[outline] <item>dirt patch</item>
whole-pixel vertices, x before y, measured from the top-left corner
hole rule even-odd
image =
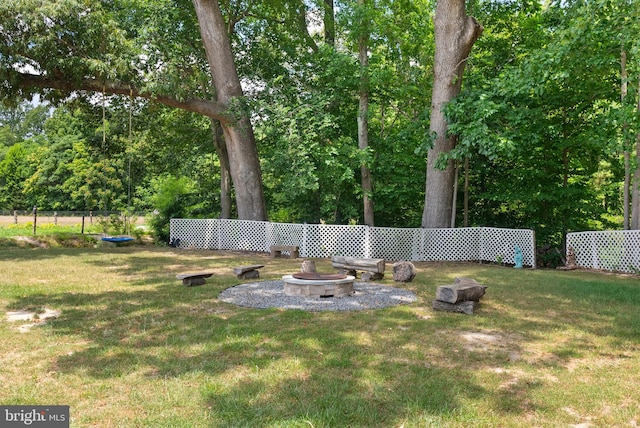
[[[471,352],[509,351],[510,355],[510,360],[515,356],[517,347],[518,338],[514,336],[499,332],[491,331],[464,331],[459,332],[459,336],[462,340],[464,349]]]
[[[25,236],[17,236],[13,238],[15,239],[15,240],[19,245],[24,244],[21,246],[27,246],[41,248],[49,248],[49,245],[45,242],[43,242],[37,239],[37,238]]]
[[[22,333],[29,332],[33,327],[45,324],[48,320],[58,318],[60,315],[60,311],[44,308],[43,312],[36,312],[23,310],[7,312],[7,321],[11,322],[30,321],[30,323],[17,325],[17,330]]]

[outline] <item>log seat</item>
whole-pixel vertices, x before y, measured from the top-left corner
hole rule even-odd
[[[385,259],[359,258],[340,256],[332,256],[332,266],[337,269],[338,269],[339,273],[356,276],[358,271],[362,271],[361,278],[363,281],[378,280],[384,278],[385,264]]]

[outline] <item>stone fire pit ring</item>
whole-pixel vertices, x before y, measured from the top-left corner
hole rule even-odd
[[[354,291],[354,283],[355,277],[348,275],[327,275],[310,273],[300,274],[286,275],[282,277],[284,285],[284,293],[289,296],[298,296],[320,298],[326,298],[330,297],[341,298],[353,295]]]

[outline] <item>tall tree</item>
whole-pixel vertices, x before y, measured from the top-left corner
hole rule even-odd
[[[635,160],[636,166],[633,177],[633,184],[631,196],[631,201],[632,205],[631,214],[632,217],[630,227],[631,229],[636,230],[640,229],[640,130],[637,130],[635,137],[635,143],[636,153]],[[636,112],[639,117],[640,115],[640,76],[637,81],[636,104]]]
[[[247,109],[242,105],[243,93],[237,72],[225,21],[216,0],[193,0],[199,24],[200,30],[216,93],[217,102],[223,104],[232,116],[211,117],[219,120],[222,128],[229,161],[231,176],[236,192],[238,215],[239,219],[263,220],[267,218],[260,165],[252,126]]]
[[[434,19],[435,35],[434,78],[431,107],[430,134],[434,139],[432,148],[428,150],[424,209],[421,227],[430,228],[450,227],[453,207],[454,182],[456,172],[452,161],[448,160],[444,170],[438,164],[441,155],[446,154],[456,146],[456,136],[448,133],[448,123],[443,110],[447,103],[454,99],[460,92],[464,70],[473,45],[484,29],[476,19],[466,14],[464,0],[438,0]]]
[[[369,51],[369,20],[368,5],[366,0],[358,0],[358,4],[361,18],[360,34],[358,38],[358,53],[360,68],[359,97],[359,104],[357,120],[358,128],[358,144],[359,150],[366,153],[369,146],[369,122],[368,118],[369,112],[369,63],[368,59]],[[374,223],[373,189],[371,172],[366,160],[367,156],[363,156],[360,167],[363,198],[363,202],[364,224],[373,227]]]
[[[631,186],[631,149],[626,137],[627,132],[624,132],[628,127],[628,123],[623,123],[623,151],[625,173],[624,177],[623,194],[623,229],[628,230],[630,227],[630,200],[631,194],[630,190]],[[623,106],[627,100],[628,92],[628,81],[627,58],[627,53],[623,44],[620,55],[620,64],[621,68],[620,72],[621,78],[621,102]]]

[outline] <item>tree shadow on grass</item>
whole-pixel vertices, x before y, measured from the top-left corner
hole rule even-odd
[[[394,363],[383,364],[377,368],[373,365],[352,371],[348,368],[337,370],[329,362],[318,360],[305,371],[305,376],[282,377],[276,384],[250,375],[232,385],[209,384],[203,391],[204,398],[216,416],[217,426],[268,426],[272,424],[289,424],[293,426],[313,426],[318,427],[351,426],[374,427],[400,426],[405,419],[414,420],[425,419],[431,416],[439,420],[460,411],[460,402],[474,396],[479,397],[488,393],[469,376],[452,383],[451,374],[444,370]]]
[[[84,376],[99,382],[134,375],[157,379],[176,378],[193,374],[203,375],[202,381],[194,392],[210,407],[217,426],[263,426],[269,422],[301,424],[308,420],[315,426],[390,426],[409,418],[447,417],[460,411],[461,403],[471,399],[498,400],[499,396],[487,389],[451,355],[445,352],[429,355],[412,349],[414,341],[428,342],[430,333],[425,328],[428,321],[417,321],[421,325],[405,327],[416,320],[408,308],[338,313],[313,313],[297,311],[243,309],[219,302],[214,297],[223,286],[184,287],[159,283],[151,289],[136,288],[92,294],[74,293],[29,296],[30,304],[62,308],[62,316],[47,325],[54,334],[81,338],[83,345],[74,352],[57,356],[50,369],[58,373]],[[416,337],[423,330],[426,337]]]

